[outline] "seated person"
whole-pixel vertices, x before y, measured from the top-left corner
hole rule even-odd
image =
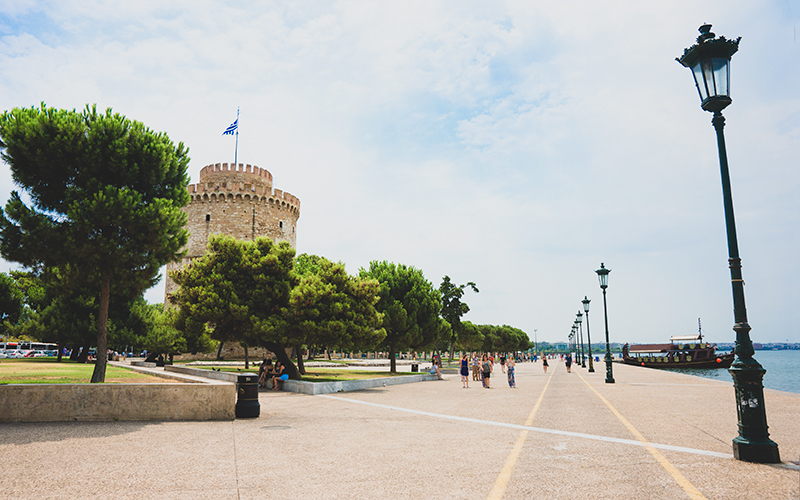
[[[264,359],[261,364],[259,368],[259,387],[266,387],[268,381],[273,371],[272,360]]]
[[[279,381],[284,381],[288,380],[288,374],[285,373],[285,368],[280,362],[276,362],[275,368],[273,371],[272,380],[273,386],[272,390],[280,390]]]
[[[443,380],[441,373],[441,367],[440,360],[437,358],[433,360],[432,368],[430,373],[433,375],[435,374],[439,380]]]

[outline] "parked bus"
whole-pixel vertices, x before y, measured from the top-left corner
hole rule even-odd
[[[51,343],[47,343],[24,341],[20,341],[18,349],[21,350],[51,351],[58,351],[58,344]]]

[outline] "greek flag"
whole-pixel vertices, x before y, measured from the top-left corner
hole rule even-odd
[[[238,128],[238,116],[237,119],[224,131],[222,135],[233,135],[234,133]]]

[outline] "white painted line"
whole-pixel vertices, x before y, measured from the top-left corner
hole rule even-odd
[[[542,433],[566,436],[642,447],[645,445],[637,440],[625,439],[552,429],[548,429],[515,424],[441,414],[369,402],[329,395],[316,395],[320,397],[343,401],[392,410],[438,418],[521,430],[525,430]],[[727,459],[732,459],[733,455],[729,454],[656,443],[649,443],[653,448]]]

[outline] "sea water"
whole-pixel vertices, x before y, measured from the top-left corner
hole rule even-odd
[[[800,377],[797,372],[800,367],[800,350],[757,350],[753,356],[766,371],[763,381],[764,388],[800,393]],[[667,370],[686,374],[733,382],[732,376],[727,369],[706,369],[672,368]]]

